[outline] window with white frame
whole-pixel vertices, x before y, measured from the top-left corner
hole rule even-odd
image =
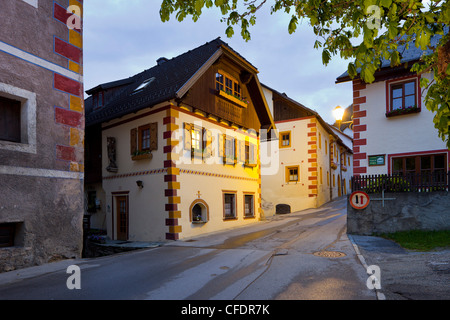
[[[0,149],[32,153],[36,153],[36,94],[32,92],[6,84],[0,82]]]

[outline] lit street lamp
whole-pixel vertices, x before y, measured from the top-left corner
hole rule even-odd
[[[338,130],[341,131],[341,124],[344,123],[353,123],[353,121],[348,121],[342,122],[343,117],[345,112],[345,109],[340,106],[335,107],[332,112],[334,117],[336,121],[338,126]]]

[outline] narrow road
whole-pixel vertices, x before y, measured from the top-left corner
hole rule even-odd
[[[270,218],[257,224],[184,241],[172,242],[158,248],[142,250],[100,258],[70,261],[0,274],[0,299],[74,299],[169,300],[302,300],[345,299],[349,300],[376,299],[376,294],[366,287],[367,274],[360,263],[346,234],[346,201],[342,199],[328,204],[320,208]],[[75,264],[81,268],[81,289],[68,290],[66,283],[69,276],[66,272],[67,265]]]

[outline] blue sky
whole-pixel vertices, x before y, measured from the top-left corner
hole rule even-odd
[[[334,122],[330,111],[338,105],[346,107],[352,103],[352,90],[351,83],[335,84],[335,79],[346,70],[348,62],[335,56],[327,67],[322,64],[321,51],[313,48],[316,37],[307,23],[300,24],[296,32],[290,36],[287,29],[290,17],[282,12],[270,15],[270,8],[268,4],[258,12],[256,25],[251,28],[252,39],[246,43],[241,37],[239,29],[235,28],[235,35],[229,39],[225,34],[226,24],[220,22],[220,13],[217,8],[205,10],[199,20],[195,24],[189,16],[180,24],[173,15],[169,22],[162,23],[159,16],[160,0],[92,0],[84,2],[84,71],[85,91],[101,83],[127,78],[155,65],[159,57],[172,58],[219,37],[259,69],[259,81],[280,92],[285,92],[288,96],[310,108],[315,110],[329,123]]]

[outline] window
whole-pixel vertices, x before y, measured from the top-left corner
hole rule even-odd
[[[102,107],[104,104],[104,93],[102,92],[97,92],[99,93],[95,93],[93,97],[93,103],[94,109]]]
[[[236,98],[241,98],[241,89],[240,85],[236,82],[234,84],[234,96],[238,97]]]
[[[200,128],[196,126],[194,126],[192,132],[192,150],[194,153],[194,155],[201,155],[202,151],[202,128]]]
[[[221,91],[225,91],[227,94],[232,95],[236,97],[241,98],[241,88],[239,83],[237,80],[230,76],[226,73],[220,70],[216,73],[216,90]]]
[[[0,224],[0,248],[5,247],[10,247],[14,246],[15,230],[15,224],[11,223],[2,223],[4,224]]]
[[[202,158],[209,158],[212,154],[212,135],[211,131],[197,125],[189,123],[184,123],[184,149],[190,152],[191,157]]]
[[[329,171],[327,171],[327,186],[331,185],[330,184],[330,178]]]
[[[234,163],[235,163],[236,159],[235,154],[236,156],[235,149],[235,139],[232,137],[226,136],[225,141],[225,160],[227,164]]]
[[[291,133],[290,131],[286,131],[284,132],[280,132],[280,136],[279,147],[282,148],[287,148],[291,146]]]
[[[157,122],[151,123],[135,128],[131,129],[130,134],[130,152],[132,156],[150,155],[151,151],[157,150],[158,141],[157,130]]]
[[[150,150],[150,125],[146,125],[138,128],[139,132],[139,150],[142,151]]]
[[[402,109],[415,106],[417,105],[416,98],[416,80],[406,82],[397,84],[391,84],[390,88],[391,98],[391,102],[390,109],[391,111],[399,109]]]
[[[245,141],[245,165],[248,166],[255,166],[257,165],[256,154],[256,145],[247,141]]]
[[[446,166],[447,160],[446,154],[433,154],[429,155],[419,155],[415,156],[392,158],[392,173],[395,175],[409,175],[420,174],[427,180],[426,176],[429,176],[433,174],[437,176],[440,175],[446,174],[447,171]]]
[[[216,73],[216,90],[221,91],[225,90],[224,89],[224,76],[220,73]]]
[[[36,94],[4,83],[0,83],[0,149],[30,153],[36,154]]]
[[[319,177],[320,184],[323,184],[323,171],[321,166],[319,169],[320,174]]]
[[[290,167],[286,167],[286,182],[298,182],[299,180],[299,166],[288,166]]]
[[[133,94],[141,91],[144,89],[151,83],[155,80],[155,77],[154,77],[147,79],[140,84],[133,92]]]
[[[318,140],[319,138],[319,148],[320,150],[322,146],[322,142],[321,133],[319,132],[318,136],[319,136]]]
[[[244,217],[246,218],[253,217],[255,216],[254,211],[254,195],[252,194],[244,194]]]
[[[0,140],[21,143],[21,102],[19,101],[3,97],[0,97]]]
[[[224,192],[223,194],[224,208],[224,219],[236,219],[236,192]]]

